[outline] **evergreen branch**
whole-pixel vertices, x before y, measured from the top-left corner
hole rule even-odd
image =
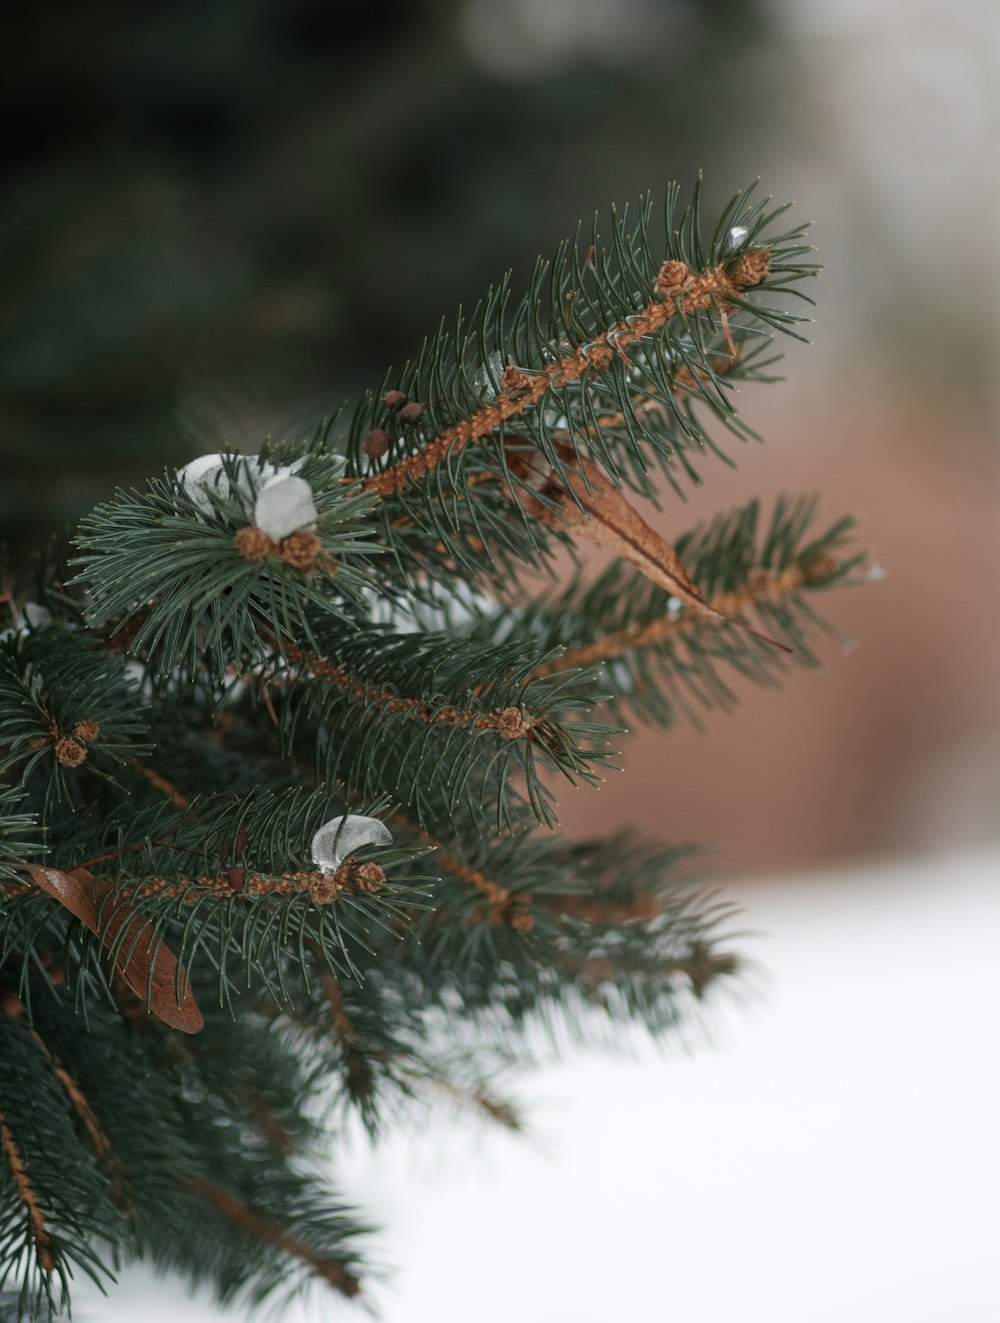
[[[491,1093],[481,1081],[468,1086],[457,1082],[445,1073],[424,1062],[403,1063],[400,1068],[403,1075],[419,1086],[466,1110],[470,1109],[508,1130],[518,1133],[524,1130],[524,1122],[517,1109],[512,1103]]]
[[[763,685],[775,685],[786,666],[785,658],[729,627],[705,629],[701,613],[689,607],[678,594],[616,563],[601,573],[589,586],[577,580],[563,592],[490,614],[484,611],[468,629],[472,638],[501,636],[536,640],[539,674],[556,677],[584,667],[611,696],[606,705],[619,721],[629,714],[668,725],[680,714],[698,725],[697,707],[730,707],[736,699],[723,678],[723,667]],[[744,613],[752,610],[768,634],[783,642],[792,662],[807,666],[819,665],[810,646],[811,635],[830,630],[806,598],[864,577],[866,556],[848,545],[854,522],[843,518],[818,534],[815,530],[816,502],[807,498],[781,498],[766,525],[757,501],[678,538],[675,548],[699,594],[711,608],[742,623]]]
[[[115,500],[100,506],[80,524],[77,585],[91,593],[87,622],[113,639],[120,634],[128,651],[145,657],[162,677],[177,668],[203,669],[221,682],[234,665],[244,669],[268,661],[277,640],[307,638],[310,607],[347,621],[357,609],[371,581],[369,564],[378,551],[364,518],[374,502],[371,496],[341,487],[337,457],[322,454],[316,442],[306,450],[301,474],[311,482],[318,504],[315,538],[321,551],[300,564],[295,555],[259,557],[247,548],[243,535],[252,516],[252,491],[244,493],[236,479],[238,456],[224,457],[232,487],[226,496],[209,491],[210,513],[174,477],[150,481],[147,492],[119,492]]]
[[[192,1191],[250,1237],[271,1245],[301,1261],[343,1295],[354,1298],[360,1291],[360,1282],[341,1261],[322,1255],[297,1237],[246,1205],[214,1183],[201,1177],[193,1176],[186,1179]]]
[[[529,932],[534,922],[528,897],[524,895],[514,898],[510,890],[487,877],[481,869],[469,866],[437,839],[421,827],[395,813],[390,820],[431,847],[434,852],[432,861],[483,898],[488,923],[507,923],[516,931]],[[465,922],[473,921],[474,915],[465,915]]]
[[[673,616],[665,616],[644,625],[632,624],[542,664],[538,669],[539,674],[557,673],[566,670],[590,668],[625,655],[635,650],[659,647],[677,634],[702,627],[703,620],[693,612],[683,613]],[[786,597],[829,578],[835,567],[832,563],[814,562],[810,567],[794,563],[777,574],[762,570],[751,575],[743,588],[717,594],[707,604],[721,615],[734,615],[767,599]]]
[[[362,481],[362,489],[385,497],[402,491],[408,483],[423,480],[444,461],[453,462],[466,446],[493,436],[505,424],[537,408],[556,391],[609,370],[617,359],[629,364],[628,349],[657,334],[674,317],[685,319],[700,311],[742,304],[745,290],[763,283],[770,268],[770,252],[764,248],[752,249],[732,263],[716,263],[693,273],[682,260],[670,259],[663,263],[651,285],[651,296],[644,305],[590,339],[589,343],[531,370],[510,365],[501,371],[494,399],[433,438],[418,451]],[[712,371],[710,366],[700,369],[685,364],[684,385],[693,389]]]
[[[338,979],[333,972],[325,967],[322,977],[323,992],[330,1016],[331,1028],[338,1044],[347,1070],[348,1090],[352,1101],[360,1108],[363,1120],[371,1133],[377,1126],[374,1106],[375,1080],[369,1053],[365,1051],[345,1006],[344,999]]]
[[[124,1213],[129,1214],[135,1212],[127,1175],[97,1117],[79,1083],[48,1046],[37,1029],[32,1029],[31,1034],[41,1051],[50,1062],[56,1079],[64,1090],[76,1112],[92,1146],[99,1165],[104,1171],[111,1185],[115,1202]],[[20,1018],[20,1005],[16,1018]],[[4,1008],[9,1017],[11,1011]]]
[[[190,985],[206,959],[217,975],[219,1000],[226,1003],[236,991],[229,971],[234,964],[245,967],[244,982],[256,975],[274,1000],[287,1001],[287,971],[305,964],[305,942],[315,942],[328,968],[351,969],[354,948],[371,943],[371,931],[403,915],[402,901],[420,893],[421,877],[412,875],[400,884],[385,875],[425,854],[426,847],[367,847],[347,857],[329,874],[315,868],[281,869],[286,859],[308,860],[312,836],[330,815],[327,792],[274,794],[260,790],[246,795],[195,800],[189,809],[173,818],[168,842],[146,833],[141,816],[131,826],[140,839],[112,853],[123,861],[117,873],[94,877],[78,869],[70,872],[27,865],[31,881],[83,922],[109,960],[148,1009],[185,1032],[197,1032],[202,1022]],[[0,916],[0,936],[19,944],[30,921],[26,908],[37,898],[33,888],[14,897]]]
[[[656,467],[678,493],[695,481],[702,452],[728,457],[711,432],[754,437],[734,408],[734,383],[768,380],[774,338],[802,320],[780,305],[813,272],[800,226],[776,233],[780,209],[737,194],[710,238],[702,234],[699,186],[683,215],[671,186],[664,209],[665,244],[650,242],[650,204],[538,265],[517,305],[504,282],[471,317],[427,340],[415,361],[360,400],[344,439],[330,425],[254,456],[213,456],[101,505],[80,529],[76,581],[50,556],[33,575],[30,597],[0,598],[12,626],[0,632],[0,1283],[20,1277],[19,1314],[60,1308],[77,1267],[96,1279],[127,1256],[144,1256],[252,1304],[320,1277],[346,1297],[359,1293],[358,1220],[292,1159],[313,1156],[331,1107],[353,1107],[371,1134],[420,1097],[473,1109],[517,1130],[518,1113],[487,1086],[498,1069],[530,1057],[538,1037],[616,1040],[628,1022],[662,1033],[701,1013],[697,1003],[743,969],[730,944],[732,907],[704,889],[689,848],[621,836],[571,843],[537,828],[555,823],[552,771],[574,783],[599,781],[612,729],[596,720],[597,704],[659,720],[731,700],[726,671],[773,684],[785,663],[751,633],[756,624],[810,665],[815,593],[859,577],[847,519],[816,533],[813,503],[780,501],[767,522],[754,503],[670,544],[644,520],[623,489],[653,497]],[[555,553],[582,538],[615,552],[617,565],[537,600],[523,568],[556,570]]]
[[[25,858],[32,855],[37,856],[43,852],[43,847],[31,837],[38,825],[35,814],[19,812],[20,807],[25,797],[25,789],[12,786],[0,786],[0,884],[4,879],[16,876]]]
[[[70,1279],[79,1269],[101,1286],[107,1274],[96,1246],[120,1240],[124,1224],[88,1143],[82,1142],[62,1087],[29,1029],[16,1018],[0,1017],[0,1049],[4,1067],[0,1075],[0,1288],[12,1277],[19,1284],[18,1304],[22,1318],[57,1315],[66,1304]]]
[[[94,640],[83,631],[52,625],[0,640],[0,773],[16,769],[22,785],[42,785],[43,822],[52,808],[81,807],[94,780],[115,784],[115,770],[130,757],[147,749],[148,728],[143,710],[120,658],[98,653]]]
[[[562,677],[531,677],[536,652],[531,645],[475,646],[440,633],[396,634],[370,626],[351,635],[329,633],[320,652],[289,672],[277,667],[259,681],[282,680],[280,721],[287,744],[301,755],[305,740],[312,744],[324,780],[374,788],[399,798],[419,820],[440,791],[455,809],[461,803],[479,818],[487,798],[496,809],[498,823],[506,824],[521,793],[515,778],[523,778],[525,798],[538,820],[554,823],[552,796],[540,775],[548,767],[572,780],[594,781],[609,729],[586,720],[595,697],[582,697],[582,685]]]
[[[247,874],[244,869],[229,869],[226,876],[197,876],[146,877],[125,884],[129,898],[142,899],[155,898],[176,901],[188,905],[201,903],[207,895],[232,902],[248,898],[307,896],[311,902],[320,906],[332,904],[344,892],[363,894],[379,891],[385,881],[385,873],[377,863],[363,863],[351,856],[331,876],[316,870],[304,870],[273,877]],[[109,878],[98,879],[97,886],[122,888],[123,881],[120,876],[113,884]]]
[[[285,648],[286,659],[294,666],[301,666],[312,677],[334,686],[351,698],[369,705],[375,705],[389,713],[403,713],[430,724],[443,723],[479,731],[493,730],[505,739],[517,739],[527,736],[539,718],[527,717],[519,707],[509,706],[500,711],[488,712],[444,706],[432,706],[422,699],[400,694],[396,690],[370,686],[320,657],[307,653],[293,644]]]
[[[650,202],[643,202],[636,227],[615,213],[608,243],[596,232],[584,256],[579,242],[563,245],[552,264],[539,263],[523,300],[508,319],[506,282],[474,313],[471,323],[432,337],[387,394],[370,393],[359,404],[347,439],[348,481],[381,498],[381,538],[392,554],[382,569],[403,580],[408,592],[421,592],[421,577],[450,581],[486,575],[498,584],[511,580],[523,565],[544,566],[562,533],[507,505],[520,487],[504,455],[512,424],[568,486],[562,444],[577,466],[590,459],[612,482],[652,496],[651,461],[680,493],[682,476],[698,482],[692,456],[709,448],[725,459],[693,407],[700,405],[741,440],[755,435],[737,415],[728,388],[735,380],[762,380],[767,347],[776,331],[792,334],[798,316],[747,297],[772,291],[804,297],[795,286],[818,269],[804,261],[803,226],[772,236],[768,228],[786,210],[752,202],[749,191],[734,198],[710,243],[699,235],[699,184],[692,207],[677,220],[679,190],[671,185],[665,204],[666,256],[654,257],[649,238]],[[405,424],[390,448],[387,430]],[[368,437],[383,438],[375,453],[368,450]]]
[[[529,1018],[564,1015],[571,1009],[573,987],[591,997],[592,988],[580,972],[592,960],[601,960],[609,998],[600,1004],[616,1019],[628,1004],[652,1027],[673,1023],[680,1012],[675,974],[700,951],[716,955],[714,929],[730,912],[699,892],[700,875],[691,865],[692,849],[641,841],[627,835],[572,845],[526,830],[490,843],[453,825],[447,847],[459,867],[453,874],[445,863],[432,911],[412,915],[413,942],[407,943],[407,965],[420,976],[424,997],[443,996],[448,1007],[457,991],[467,1015],[510,1016],[508,1034]],[[465,874],[476,871],[512,898],[508,913],[524,912],[532,922],[515,930],[507,923],[491,922],[478,887],[469,884]]]
[[[28,1176],[23,1157],[4,1113],[0,1109],[0,1143],[10,1172],[26,1214],[39,1265],[43,1271],[50,1274],[56,1271],[57,1263],[55,1252],[38,1196]]]

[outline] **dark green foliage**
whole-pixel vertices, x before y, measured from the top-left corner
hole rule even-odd
[[[741,969],[729,945],[732,910],[705,889],[697,851],[622,833],[609,840],[567,841],[554,832],[558,781],[595,782],[626,715],[662,722],[733,701],[728,674],[773,684],[787,662],[771,645],[701,614],[621,565],[540,595],[531,576],[578,532],[557,500],[582,459],[611,484],[648,496],[657,470],[679,489],[694,481],[713,426],[752,435],[733,410],[732,381],[767,379],[773,333],[794,328],[781,297],[811,272],[798,228],[775,234],[777,210],[738,194],[709,238],[702,233],[699,189],[684,213],[669,190],[662,234],[647,201],[635,223],[614,215],[607,241],[567,243],[509,310],[506,284],[455,332],[432,337],[414,362],[361,400],[350,424],[326,423],[304,440],[245,445],[276,466],[297,464],[317,507],[314,550],[298,562],[281,542],[246,540],[265,472],[227,453],[220,484],[201,489],[168,475],[100,504],[79,528],[71,578],[60,550],[18,592],[0,648],[0,1094],[6,1162],[0,1166],[0,1264],[22,1292],[19,1312],[55,1307],[70,1267],[107,1276],[126,1258],[144,1258],[255,1305],[321,1278],[345,1297],[357,1293],[365,1219],[327,1193],[317,1150],[355,1117],[374,1135],[417,1103],[465,1107],[517,1129],[517,1109],[493,1088],[496,1074],[532,1058],[540,1033],[598,1043],[636,1021],[657,1035],[696,1019],[700,1002]],[[685,535],[676,546],[695,584],[728,616],[746,615],[812,665],[813,594],[858,576],[847,519],[817,531],[811,501],[779,501],[767,522],[756,503]],[[393,840],[313,861],[313,835],[333,817],[381,818]],[[666,303],[655,288],[663,258],[681,261],[721,293],[704,303]],[[399,439],[385,459],[368,459],[365,432],[390,423]],[[409,423],[379,401],[390,385],[425,406]],[[733,284],[740,261],[769,251],[767,280]],[[544,385],[519,401],[507,366]],[[166,987],[155,976],[170,952],[179,962]],[[549,465],[536,484],[525,454]]]
[[[317,530],[325,553],[336,567],[336,594],[330,594],[321,569],[309,577],[272,557],[258,564],[242,558],[234,545],[234,533],[253,522],[253,499],[258,487],[243,495],[234,480],[230,496],[208,491],[212,509],[208,518],[174,477],[151,481],[146,492],[120,492],[115,501],[98,506],[81,524],[83,581],[90,592],[87,613],[92,624],[113,623],[110,636],[135,621],[133,646],[161,676],[179,667],[202,671],[219,680],[265,660],[280,640],[308,638],[308,606],[347,620],[350,603],[356,606],[372,577],[364,571],[376,550],[364,521],[373,499],[344,488],[339,481],[343,465],[321,452],[322,434],[296,451],[296,458],[306,457],[299,473],[313,488],[319,511]],[[269,447],[262,457],[279,465],[284,458],[283,447]],[[227,477],[235,478],[236,460],[224,456]]]
[[[146,749],[147,731],[134,685],[129,681],[123,659],[98,653],[93,640],[63,624],[35,628],[0,641],[0,727],[5,735],[0,750],[0,772],[16,777],[21,790],[34,790],[29,803],[41,802],[45,810],[72,817],[97,791],[96,782],[102,782],[113,796],[126,759]],[[71,769],[62,750],[67,740],[76,749],[87,749],[85,764]],[[93,723],[97,736],[85,741],[74,738],[81,722]]]
[[[430,797],[445,795],[450,813],[478,815],[485,796],[495,800],[494,829],[509,822],[508,802],[526,799],[537,819],[554,826],[553,795],[539,774],[553,768],[572,781],[594,782],[597,767],[604,762],[609,728],[588,718],[596,700],[570,677],[536,677],[537,652],[523,643],[476,645],[435,633],[395,635],[371,626],[363,632],[330,639],[320,654],[355,686],[349,689],[338,678],[313,677],[305,667],[281,709],[294,742],[301,747],[306,724],[322,776],[351,785],[368,785],[404,799],[421,820]],[[530,712],[535,723],[529,735],[509,737],[498,728],[499,714],[510,709]]]

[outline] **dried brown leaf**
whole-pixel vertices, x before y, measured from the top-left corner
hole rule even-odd
[[[99,938],[105,947],[116,946],[114,966],[127,985],[146,1004],[147,996],[150,1012],[170,1027],[192,1035],[204,1028],[204,1020],[186,980],[186,972],[163,941],[158,938],[148,919],[137,913],[122,895],[108,902],[109,914],[103,914],[103,903],[111,891],[110,883],[102,881],[96,884],[92,874],[82,868],[67,872],[37,867],[30,870],[33,880],[40,889],[57,901]]]
[[[568,444],[556,443],[564,473],[558,476],[542,454],[511,450],[507,460],[512,473],[529,489],[545,499],[536,499],[522,489],[517,496],[526,512],[552,527],[561,528],[605,548],[635,566],[645,576],[699,615],[737,626],[786,652],[792,650],[711,606],[688,575],[674,547],[647,524],[595,462],[576,455]]]

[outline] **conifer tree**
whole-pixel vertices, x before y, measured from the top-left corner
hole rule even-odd
[[[318,1154],[354,1112],[374,1136],[415,1103],[467,1106],[515,1130],[520,1118],[493,1082],[501,1066],[526,1059],[538,1025],[595,1035],[630,1021],[668,1033],[741,968],[727,936],[731,910],[705,889],[696,850],[627,833],[603,840],[566,840],[556,831],[558,786],[599,782],[632,719],[666,726],[733,703],[732,678],[773,685],[791,665],[814,666],[818,595],[862,575],[849,518],[821,524],[811,497],[748,503],[668,543],[643,517],[642,504],[698,483],[704,461],[755,435],[735,409],[734,384],[772,380],[776,334],[798,335],[793,297],[815,272],[801,226],[783,228],[785,209],[740,192],[706,235],[697,188],[684,211],[672,185],[661,217],[649,201],[567,241],[515,299],[505,278],[473,312],[429,337],[415,358],[310,435],[247,439],[246,453],[208,455],[104,502],[6,594],[0,660],[0,1286],[16,1319],[58,1314],[79,1274],[107,1285],[120,1263],[139,1258],[255,1304],[320,1280],[344,1298],[364,1292],[366,1218],[327,1186]],[[558,583],[556,555],[590,545],[603,547],[608,567]]]

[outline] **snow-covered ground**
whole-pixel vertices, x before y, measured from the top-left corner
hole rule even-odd
[[[757,937],[742,942],[768,972],[752,1003],[729,1011],[708,1044],[662,1054],[641,1043],[628,1059],[571,1058],[524,1079],[520,1092],[533,1124],[527,1140],[490,1130],[458,1132],[453,1119],[373,1150],[361,1141],[338,1167],[339,1186],[383,1224],[380,1256],[397,1270],[376,1295],[385,1323],[599,1323],[697,1319],[699,1323],[941,1323],[945,1320],[1000,1318],[1000,854],[965,855],[739,890]],[[206,1322],[223,1316],[176,1287],[131,1272],[110,1301],[79,1291],[79,1316],[104,1323]],[[286,1316],[290,1323],[365,1315],[319,1294]]]

